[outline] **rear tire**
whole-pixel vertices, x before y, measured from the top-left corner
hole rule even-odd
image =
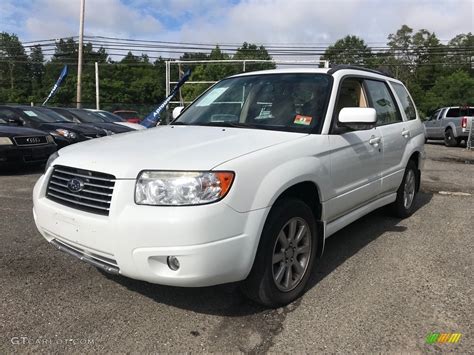
[[[316,222],[311,210],[303,201],[293,198],[287,198],[279,201],[274,205],[265,223],[253,267],[248,277],[242,284],[242,290],[245,295],[256,302],[267,307],[276,308],[287,304],[298,298],[303,294],[315,260],[317,247]]]
[[[461,141],[460,139],[455,137],[453,132],[451,128],[447,128],[445,132],[445,135],[444,142],[447,147],[455,147],[460,145]]]
[[[397,195],[396,200],[391,206],[393,214],[397,217],[402,218],[406,218],[410,216],[413,212],[417,193],[418,189],[418,184],[419,178],[418,176],[419,172],[415,163],[411,159],[407,165],[402,182],[400,186],[397,191]]]

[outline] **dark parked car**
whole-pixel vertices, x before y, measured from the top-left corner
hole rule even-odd
[[[128,132],[134,129],[124,126],[118,125],[112,122],[107,121],[105,118],[92,111],[87,110],[83,109],[50,107],[47,109],[50,109],[61,115],[72,122],[89,124],[102,129],[106,130],[108,135],[112,134]]]
[[[133,123],[140,123],[141,120],[138,114],[138,112],[129,110],[116,110],[118,111],[114,111],[113,113],[127,120],[128,122]]]
[[[19,166],[27,164],[41,164],[46,162],[50,155],[56,151],[57,147],[52,136],[42,131],[32,129],[23,127],[10,126],[7,119],[0,118],[0,168],[7,166]]]
[[[33,128],[46,132],[52,135],[59,148],[63,147],[70,144],[94,138],[102,137],[107,135],[107,131],[88,125],[82,125],[67,121],[61,116],[56,114],[52,111],[41,108],[25,106],[8,106],[4,105],[0,107],[0,118],[6,121],[10,125]]]

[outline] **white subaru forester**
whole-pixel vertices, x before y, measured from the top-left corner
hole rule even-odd
[[[44,175],[38,180],[33,193],[35,222],[40,232],[55,247],[106,271],[157,284],[194,287],[241,281],[244,291],[249,297],[266,306],[275,307],[292,302],[303,293],[310,273],[323,250],[325,238],[369,212],[389,203],[398,217],[407,217],[413,212],[424,156],[424,130],[411,97],[401,82],[378,72],[349,66],[341,66],[331,69],[307,69],[273,70],[240,74],[220,81],[184,110],[170,125],[98,139],[66,147],[50,158]]]

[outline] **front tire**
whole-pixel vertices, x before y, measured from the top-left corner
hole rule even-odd
[[[392,205],[392,210],[395,216],[402,218],[406,218],[410,216],[413,212],[418,188],[418,183],[419,179],[418,176],[419,172],[415,163],[411,159],[407,165],[402,182],[400,186],[397,191],[397,195],[396,200]]]
[[[245,295],[256,302],[265,306],[274,308],[288,304],[298,298],[303,294],[314,263],[317,247],[316,222],[312,211],[303,201],[292,198],[279,200],[271,210],[264,227],[252,270],[242,285],[242,289]]]

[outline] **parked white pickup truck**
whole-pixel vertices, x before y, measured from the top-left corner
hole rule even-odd
[[[326,238],[375,209],[389,204],[397,217],[407,217],[413,212],[424,159],[424,130],[411,97],[402,83],[379,72],[344,66],[331,69],[307,69],[273,70],[240,74],[220,81],[184,110],[170,125],[103,138],[65,148],[50,159],[33,192],[34,217],[38,230],[52,245],[103,270],[154,283],[193,287],[240,281],[246,294],[261,304],[272,307],[287,304],[303,294],[311,272],[323,250]]]
[[[444,139],[445,145],[451,147],[458,146],[462,140],[467,141],[474,116],[474,107],[446,107],[438,109],[430,116],[428,120],[424,122],[426,134],[426,139],[440,140]]]

